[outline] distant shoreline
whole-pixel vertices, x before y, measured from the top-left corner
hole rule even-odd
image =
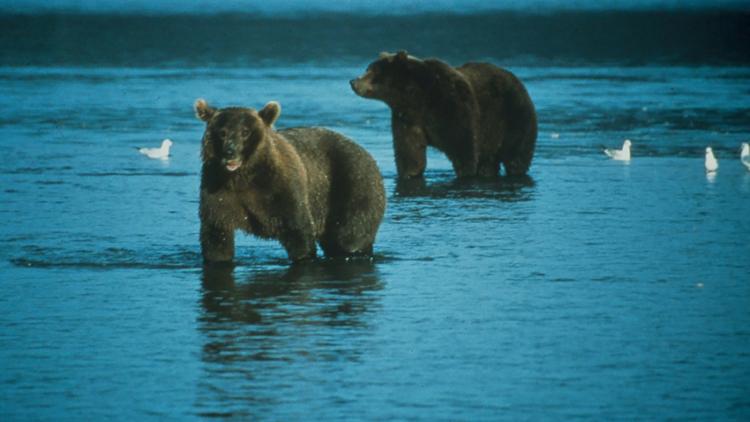
[[[750,5],[744,0],[609,0],[605,2],[593,0],[502,0],[490,2],[483,0],[413,0],[406,2],[399,0],[351,0],[344,2],[334,2],[323,0],[281,0],[273,2],[259,2],[255,0],[227,0],[223,2],[213,2],[209,0],[197,0],[189,2],[170,0],[151,1],[147,0],[131,0],[127,2],[116,0],[103,0],[83,3],[77,0],[17,0],[10,4],[0,5],[0,14],[118,14],[141,15],[186,15],[243,14],[271,17],[295,17],[326,14],[348,14],[362,16],[403,15],[414,15],[434,13],[461,14],[513,13],[540,14],[553,14],[563,12],[621,12],[626,11],[647,12],[670,11],[674,12],[689,11],[699,12],[710,11],[750,11]]]
[[[407,50],[419,56],[436,56],[456,62],[490,59],[507,63],[532,64],[614,64],[632,66],[655,64],[698,65],[747,65],[750,58],[750,11],[712,10],[690,10],[566,11],[551,13],[523,13],[512,11],[465,14],[445,13],[422,13],[414,15],[363,15],[347,13],[315,13],[291,16],[268,16],[239,13],[200,15],[196,14],[62,13],[34,14],[0,14],[0,51],[0,65],[10,66],[27,65],[75,65],[144,66],[156,61],[192,65],[196,63],[245,65],[270,60],[301,62],[332,59],[353,62],[368,60],[382,51]]]

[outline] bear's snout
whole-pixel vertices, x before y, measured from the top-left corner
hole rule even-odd
[[[362,78],[356,78],[349,81],[352,89],[357,95],[364,96],[371,94],[372,88],[370,84]]]
[[[232,142],[225,142],[222,152],[222,163],[228,171],[233,172],[237,170],[241,165],[243,160],[240,155],[240,149],[238,145]]]
[[[237,148],[232,144],[226,144],[223,150],[223,157],[228,159],[236,157],[237,153]]]

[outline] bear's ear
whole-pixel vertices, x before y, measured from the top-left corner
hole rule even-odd
[[[278,118],[280,116],[281,108],[279,103],[275,101],[269,101],[258,113],[261,118],[268,127],[272,126]]]
[[[208,106],[207,102],[203,99],[197,99],[194,105],[195,112],[197,117],[201,120],[207,122],[212,118],[216,111],[216,109],[212,107]]]
[[[406,61],[408,58],[408,54],[405,50],[401,50],[396,53],[396,59],[402,61]]]

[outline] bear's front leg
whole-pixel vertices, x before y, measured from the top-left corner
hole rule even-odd
[[[234,255],[234,230],[229,230],[218,226],[209,222],[202,221],[200,231],[200,240],[203,259],[205,263],[232,263]]]
[[[392,115],[392,127],[395,159],[398,176],[403,179],[422,177],[426,166],[426,158],[427,138],[423,129],[418,125],[408,121],[399,113],[394,112]]]

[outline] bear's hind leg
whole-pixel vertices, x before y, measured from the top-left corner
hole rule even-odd
[[[320,242],[321,247],[327,257],[338,257],[367,256],[372,254],[374,241],[373,236],[364,233],[349,222],[349,224],[343,227],[340,226],[335,229],[333,233],[328,233]]]
[[[466,178],[477,177],[479,169],[479,150],[472,144],[467,145],[461,142],[451,142],[445,148],[444,152],[451,162],[455,174],[457,178]],[[466,135],[464,138],[473,139],[473,135]]]
[[[516,158],[515,159],[503,162],[503,165],[505,169],[505,176],[520,176],[526,174],[530,166],[528,161],[526,161]]]
[[[374,234],[378,228],[369,227],[372,223],[371,219],[363,218],[365,216],[351,217],[344,219],[338,219],[333,221],[345,222],[338,224],[334,223],[328,233],[320,240],[320,244],[326,256],[333,257],[370,256],[373,250]]]
[[[533,123],[528,126],[524,132],[517,137],[509,139],[508,143],[508,147],[504,147],[501,153],[501,160],[505,169],[505,176],[518,176],[525,175],[528,171],[531,165],[534,154],[537,135],[536,126],[536,122],[534,119]]]
[[[372,256],[373,249],[372,244],[361,246],[363,247],[352,249],[344,248],[339,245],[332,243],[321,243],[320,246],[326,257],[331,258],[367,257]]]
[[[372,243],[356,248],[345,248],[335,242],[325,242],[321,241],[321,247],[326,257],[333,258],[347,257],[372,256],[373,252],[373,245]]]
[[[533,145],[532,148],[521,151],[518,154],[514,155],[507,159],[503,160],[503,168],[504,166],[506,176],[518,176],[525,175],[528,171],[530,167],[533,155]]]
[[[478,173],[478,167],[475,163],[470,160],[452,160],[453,168],[457,178],[468,178],[476,176]]]
[[[487,178],[494,177],[498,176],[500,169],[500,163],[499,159],[493,157],[493,159],[489,160],[484,160],[480,158],[477,168],[477,175],[480,177]]]
[[[345,256],[345,252],[334,242],[331,242],[327,240],[321,240],[320,243],[321,248],[325,256],[329,258],[336,257]]]

